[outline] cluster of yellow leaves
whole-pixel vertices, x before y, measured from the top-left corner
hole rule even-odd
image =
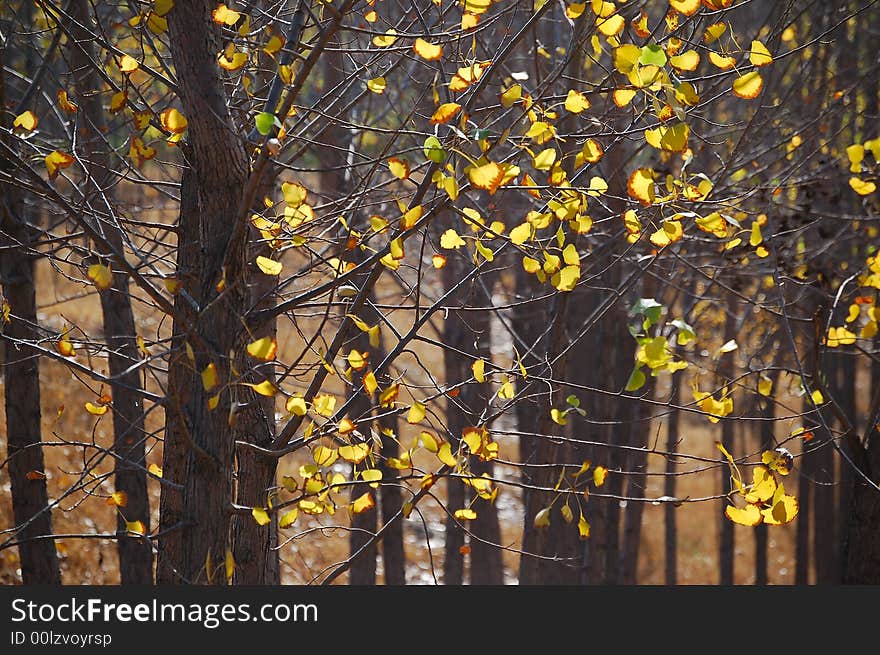
[[[695,382],[693,389],[693,396],[700,409],[707,414],[708,420],[713,423],[718,423],[722,417],[727,416],[733,412],[733,399],[730,394],[729,389],[725,387],[722,391],[719,399],[716,399],[711,393],[700,391]]]
[[[849,171],[854,174],[849,180],[850,187],[859,195],[866,196],[874,193],[877,189],[878,162],[880,162],[880,137],[868,140],[861,144],[853,144],[846,148],[849,164]],[[874,161],[872,167],[865,159],[866,151],[871,153]]]
[[[745,502],[743,508],[732,504],[725,507],[725,516],[734,523],[751,527],[764,523],[768,525],[783,525],[789,523],[796,517],[799,508],[796,497],[785,493],[785,488],[779,477],[787,476],[791,470],[793,459],[790,453],[784,448],[764,451],[761,458],[762,463],[754,467],[751,484],[745,484],[733,457],[719,441],[716,445],[727,460],[731,472],[732,494],[740,496]]]

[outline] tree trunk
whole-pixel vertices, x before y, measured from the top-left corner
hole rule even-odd
[[[5,300],[10,310],[10,321],[6,324],[0,317],[0,340],[4,347],[3,357],[4,389],[7,435],[7,452],[14,521],[16,528],[23,584],[62,584],[54,539],[43,538],[53,533],[41,442],[41,417],[39,371],[39,353],[25,342],[38,339],[35,282],[34,230],[27,220],[28,214],[20,191],[4,183],[0,205],[0,279]],[[0,119],[4,131],[10,128],[5,81],[6,50],[4,44],[0,49]],[[16,164],[4,155],[0,157],[0,170],[14,180]]]
[[[775,423],[775,404],[772,396],[759,398],[760,408],[760,417],[764,420],[756,424],[762,451],[775,449],[774,427]],[[768,585],[768,526],[762,523],[755,528],[755,577],[754,584],[760,586]],[[773,383],[771,388],[775,390],[778,375],[774,373],[769,376]]]
[[[502,555],[499,545],[501,540],[497,509],[494,501],[477,501],[476,506],[477,518],[471,522],[470,528],[472,536],[469,540],[470,550],[470,585],[500,585],[504,583]],[[469,348],[476,346],[475,356],[491,362],[491,340],[492,276],[485,276],[474,281],[473,307],[483,308],[482,311],[468,312],[468,319],[471,336]],[[459,399],[469,412],[468,423],[475,426],[483,425],[479,418],[488,404],[491,392],[488,384],[470,384],[463,389]],[[490,478],[494,477],[494,467],[491,461],[484,462],[474,458],[472,462],[472,473],[476,476],[487,474]]]
[[[734,584],[734,530],[733,525],[723,514],[723,504],[721,505],[719,531],[719,585],[728,586]],[[735,296],[729,293],[725,324],[724,343],[736,337],[736,324],[737,320]],[[721,440],[724,447],[731,453],[733,447],[733,421],[724,417],[721,421]],[[722,363],[722,374],[724,385],[731,381],[734,373],[733,360],[731,354],[726,354]],[[721,484],[722,494],[730,494],[731,487],[730,471],[725,467],[721,467]]]
[[[163,516],[163,531],[178,514],[188,525],[167,533],[163,556],[185,581],[225,585],[226,579],[221,570],[230,542],[230,502],[232,498],[233,432],[228,420],[230,404],[238,401],[230,374],[229,353],[240,346],[241,318],[248,299],[245,264],[247,230],[236,224],[243,219],[238,213],[248,174],[248,162],[242,143],[229,135],[241,133],[232,123],[216,58],[221,46],[218,31],[210,16],[215,4],[206,0],[177,3],[168,15],[170,42],[184,113],[188,120],[189,147],[186,160],[191,171],[183,177],[181,191],[180,238],[196,237],[199,250],[189,278],[187,270],[181,270],[182,289],[197,306],[175,319],[186,321],[178,333],[191,346],[194,361],[186,365],[187,374],[169,383],[171,395],[168,434],[173,435],[170,445],[167,440],[163,459],[178,474],[180,468],[171,462],[186,457],[182,477],[173,481],[184,484],[180,509],[169,496],[169,517]],[[201,372],[216,369],[216,385],[205,388]],[[178,265],[182,254],[193,245],[179,243]],[[216,395],[217,409],[211,410],[207,400]],[[198,228],[185,223],[196,220]]]
[[[141,521],[149,534],[151,517],[147,487],[143,396],[140,375],[134,366],[139,360],[136,329],[127,275],[117,270],[113,274],[110,288],[100,292],[104,333],[109,352],[108,361],[111,379],[115,465],[115,490],[127,494],[127,504],[116,513],[121,584],[149,584],[153,581],[151,544],[145,539],[127,536],[126,521]],[[96,231],[103,234],[112,251],[98,244],[98,252],[105,257],[125,257],[122,232],[112,202],[114,195],[114,157],[105,137],[107,126],[100,92],[101,82],[95,67],[99,61],[90,32],[94,25],[87,0],[75,0],[69,10],[75,21],[70,28],[75,39],[71,44],[71,67],[80,109],[77,125],[77,150],[85,166],[86,179],[82,191]]]
[[[663,494],[674,499],[676,491],[676,475],[677,464],[675,454],[678,448],[680,424],[680,412],[677,408],[681,403],[681,380],[679,376],[674,375],[671,383],[670,404],[672,408],[667,425],[667,433],[666,448],[667,454]],[[664,506],[664,585],[673,586],[677,584],[677,527],[676,506],[668,502]]]

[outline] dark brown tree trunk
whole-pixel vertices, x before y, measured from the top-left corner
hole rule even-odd
[[[235,585],[280,585],[280,560],[276,549],[278,542],[278,512],[270,512],[270,524],[264,526],[258,525],[251,515],[237,514],[233,519],[233,553],[235,564],[234,581]],[[268,492],[275,485],[277,458],[265,456],[254,450],[240,446],[236,452],[236,502],[239,506],[268,508],[272,503]],[[270,449],[276,433],[275,398],[242,390],[241,404],[234,415],[234,440],[253,444],[264,449]],[[247,269],[250,306],[256,310],[271,309],[275,304],[276,277],[264,275],[253,263],[258,255],[272,257],[272,250],[265,244],[261,244],[259,232],[251,226],[252,245]],[[275,383],[274,362],[255,362],[247,356],[246,349],[239,349],[237,369],[243,373],[243,380],[252,384],[268,380]],[[273,319],[257,329],[249,330],[248,340],[276,337],[277,321]],[[255,196],[260,199],[269,196],[274,185],[275,171],[263,175],[260,191]]]
[[[772,395],[759,398],[760,407],[760,416],[763,420],[756,424],[762,451],[775,449],[774,427],[775,411],[775,405]],[[768,526],[762,523],[755,528],[755,577],[754,584],[760,586],[768,585]],[[772,389],[776,390],[776,383],[779,376],[774,373],[769,376],[773,384]]]
[[[676,488],[676,477],[677,463],[675,455],[678,449],[680,424],[680,412],[677,408],[681,403],[681,377],[674,375],[671,382],[670,403],[672,408],[667,425],[666,449],[667,453],[664,483],[664,495],[671,498],[675,498]],[[669,586],[677,585],[677,528],[676,505],[667,502],[664,506],[664,583]]]
[[[724,515],[723,504],[720,511],[719,536],[719,584],[723,586],[734,584],[734,530],[733,525]],[[724,343],[736,337],[737,308],[735,296],[729,293],[728,297],[724,336]],[[732,420],[724,417],[721,421],[721,441],[723,445],[730,453],[733,449],[734,425]],[[722,355],[721,370],[724,385],[733,379],[734,370],[732,355],[730,353]],[[731,490],[730,472],[727,467],[721,467],[721,486],[722,494],[729,494]]]
[[[127,504],[116,513],[121,584],[150,584],[153,580],[151,544],[147,540],[126,535],[126,521],[141,521],[149,534],[151,521],[145,464],[145,440],[143,396],[140,375],[135,366],[139,360],[136,329],[127,274],[116,270],[113,274],[110,288],[100,292],[104,333],[109,350],[108,359],[111,381],[115,466],[115,489],[127,494]],[[107,126],[100,92],[102,84],[95,67],[100,65],[91,36],[94,24],[87,0],[77,0],[70,5],[70,12],[75,21],[72,25],[71,66],[80,112],[77,123],[77,150],[85,166],[86,179],[82,189],[96,231],[104,235],[108,248],[98,244],[98,252],[108,260],[103,263],[113,268],[113,257],[125,257],[121,225],[111,202],[115,195],[114,157],[106,138]]]
[[[3,346],[4,393],[7,433],[7,452],[12,504],[22,575],[23,584],[61,584],[61,574],[54,540],[46,537],[53,534],[41,441],[41,417],[39,371],[39,353],[26,343],[38,338],[35,275],[36,253],[34,249],[35,228],[28,223],[28,214],[21,193],[13,187],[3,184],[0,208],[0,280],[5,301],[9,306],[11,319],[7,324],[0,317],[0,342]],[[0,46],[0,122],[4,131],[11,127],[11,120],[7,111],[6,77],[4,71],[7,60],[6,45]],[[0,170],[14,180],[16,164],[4,155],[0,159]]]
[[[826,585],[835,583],[835,564],[838,558],[835,554],[836,532],[834,528],[836,508],[835,495],[835,478],[834,463],[835,453],[829,440],[834,437],[826,430],[819,425],[813,432],[815,436],[814,442],[816,451],[806,456],[814,459],[812,476],[813,486],[813,558],[817,585]],[[834,380],[838,363],[829,356],[826,360],[826,368],[819,373],[826,376],[826,380]],[[824,419],[830,423],[831,419],[830,413],[823,412]]]
[[[499,545],[501,540],[497,510],[494,502],[476,501],[477,518],[471,522],[470,555],[470,585],[500,585],[504,583],[504,573],[501,552]],[[472,306],[484,310],[468,312],[469,329],[471,333],[467,352],[474,350],[477,357],[491,362],[491,328],[490,324],[492,303],[491,276],[484,276],[474,282],[474,287]],[[468,423],[477,427],[482,424],[480,417],[487,406],[490,396],[489,386],[484,383],[467,385],[462,391],[459,400],[468,411]],[[490,478],[494,476],[494,463],[474,460],[472,464],[472,473],[476,476],[487,474]]]
[[[188,582],[226,584],[222,569],[230,542],[233,454],[233,431],[228,422],[230,404],[239,400],[233,390],[229,354],[240,346],[241,318],[249,297],[244,283],[247,229],[238,224],[240,204],[248,174],[248,162],[242,143],[233,137],[240,132],[232,123],[216,58],[221,46],[218,29],[211,16],[215,3],[204,0],[176,4],[168,16],[170,41],[183,110],[188,122],[187,175],[183,176],[181,192],[180,238],[196,237],[198,252],[191,271],[181,271],[182,290],[196,306],[175,319],[186,322],[178,334],[191,346],[194,361],[184,365],[189,373],[169,382],[171,395],[168,424],[164,461],[177,474],[181,470],[173,461],[185,457],[182,477],[173,481],[183,484],[182,508],[175,507],[170,495],[161,527],[170,529],[180,516],[188,525],[168,532],[160,556]],[[214,365],[218,385],[205,390],[201,372]],[[218,394],[216,409],[211,410],[207,400]],[[179,243],[179,256],[192,245]],[[197,228],[185,223],[195,219]]]

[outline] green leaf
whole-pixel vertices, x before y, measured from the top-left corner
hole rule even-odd
[[[427,138],[424,142],[423,149],[425,157],[429,160],[436,163],[442,163],[445,159],[447,155],[446,151],[444,150],[440,141],[437,137],[432,135]]]
[[[479,128],[474,130],[473,135],[474,140],[481,140],[489,138],[490,134],[488,129]]]
[[[639,63],[643,65],[655,65],[661,67],[667,63],[667,58],[663,48],[655,44],[650,44],[642,47],[640,56]]]
[[[645,316],[647,320],[644,325],[645,330],[659,320],[663,309],[662,305],[652,298],[641,298],[632,307],[630,311],[631,316],[641,314]]]
[[[273,126],[280,125],[275,115],[269,112],[262,112],[255,117],[255,125],[260,134],[264,136],[268,135],[271,131]]]
[[[578,397],[571,393],[566,399],[566,403],[571,406],[577,408],[580,406],[580,401]]]
[[[631,374],[624,390],[628,392],[639,390],[646,382],[646,377],[640,368],[635,368]]]

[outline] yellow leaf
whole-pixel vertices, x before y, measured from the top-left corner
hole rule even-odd
[[[612,98],[616,106],[620,108],[626,107],[636,95],[637,91],[633,89],[626,89],[618,88],[613,91]]]
[[[683,123],[677,123],[670,126],[662,125],[655,129],[649,129],[644,132],[646,140],[651,146],[665,151],[676,152],[683,152],[687,149],[689,134],[689,128],[687,124]]]
[[[288,413],[298,416],[304,416],[307,411],[307,406],[305,400],[302,396],[290,396],[285,403],[285,408]]]
[[[35,130],[39,122],[37,117],[32,111],[28,110],[18,115],[13,122],[13,128],[18,128],[29,133]]]
[[[578,530],[580,539],[586,539],[590,537],[590,525],[581,513],[578,523]]]
[[[505,109],[510,107],[522,98],[522,86],[519,84],[513,84],[513,85],[501,93],[499,97],[500,103]]]
[[[565,266],[557,273],[551,281],[559,291],[573,291],[577,284],[580,278],[580,266]],[[556,279],[556,275],[558,275],[558,279]]]
[[[267,336],[250,343],[246,347],[248,354],[252,357],[261,361],[268,361],[273,360],[277,352],[277,342],[274,338]]]
[[[282,36],[278,35],[273,35],[268,41],[266,45],[263,49],[264,52],[269,55],[273,55],[279,51],[283,47],[285,40]]]
[[[225,4],[221,4],[213,10],[212,15],[214,22],[228,26],[233,26],[238,20],[240,16],[240,13],[229,8]]]
[[[813,401],[816,405],[820,405],[824,403],[824,398],[820,390],[817,389],[812,392],[811,397]]]
[[[779,484],[771,502],[771,507],[766,509],[762,510],[762,514],[764,522],[769,525],[782,525],[790,522],[797,516],[799,509],[799,505],[797,499],[793,496],[785,494],[783,485]]]
[[[725,516],[734,523],[749,527],[753,527],[759,525],[763,519],[761,511],[755,504],[747,504],[743,510],[732,505],[728,505],[725,509]]]
[[[110,288],[112,281],[112,274],[109,268],[102,264],[94,264],[89,267],[87,274],[88,279],[92,281],[99,290],[106,290]]]
[[[399,392],[399,384],[395,383],[385,390],[380,393],[379,398],[380,405],[383,407],[392,407],[398,396]]]
[[[391,173],[399,179],[408,179],[410,172],[409,162],[405,159],[401,159],[396,157],[393,157],[388,160],[388,166]]]
[[[477,188],[489,191],[490,194],[494,194],[504,178],[504,170],[496,162],[489,162],[483,165],[475,167],[469,167],[467,170],[469,181]]]
[[[380,76],[371,79],[367,81],[366,85],[369,91],[376,94],[383,94],[387,87],[387,82],[385,77]]]
[[[417,402],[413,404],[408,412],[406,420],[411,424],[416,424],[421,422],[426,417],[426,408],[424,404]]]
[[[127,532],[131,533],[138,536],[146,536],[146,527],[142,521],[138,520],[136,521],[127,521],[125,522]]]
[[[67,113],[75,113],[78,109],[77,105],[73,103],[69,100],[67,92],[62,89],[58,89],[57,94],[58,104],[61,109]]]
[[[528,222],[519,225],[511,230],[509,236],[513,244],[517,245],[521,245],[531,237],[532,233],[532,225]]]
[[[680,71],[694,71],[698,67],[700,60],[700,54],[695,50],[689,50],[679,55],[673,56],[669,58],[669,62],[672,67]]]
[[[874,181],[864,181],[858,177],[851,177],[849,180],[850,187],[859,195],[865,196],[875,192],[877,187]]]
[[[678,12],[687,16],[691,16],[698,11],[701,5],[701,0],[670,0],[669,5]]]
[[[225,558],[225,572],[226,576],[227,584],[231,584],[236,566],[232,551],[227,548]]]
[[[625,20],[623,16],[619,14],[615,14],[607,18],[602,18],[600,17],[596,19],[596,24],[600,32],[607,37],[611,37],[615,36],[621,32],[625,26]]]
[[[382,471],[377,469],[368,469],[361,472],[361,477],[364,481],[368,482],[370,487],[374,488],[378,488],[379,484],[383,477]]]
[[[498,398],[503,399],[511,399],[514,397],[515,393],[514,387],[511,381],[504,376],[501,386],[498,392]]]
[[[456,467],[458,463],[456,459],[452,454],[451,450],[451,446],[448,442],[444,442],[439,447],[437,454],[438,459],[444,464],[451,467]]]
[[[419,438],[419,443],[431,453],[438,453],[440,445],[439,440],[432,434],[426,431],[421,431]]]
[[[472,370],[475,378],[478,383],[485,383],[485,364],[486,362],[482,359],[477,359],[472,365]]]
[[[473,427],[468,427],[463,430],[462,435],[462,439],[467,445],[471,452],[475,454],[479,453],[483,446],[482,432],[479,428]]]
[[[440,59],[444,52],[442,46],[433,44],[421,38],[417,38],[413,45],[413,49],[416,54],[427,61],[434,61]]]
[[[760,74],[756,71],[751,71],[737,78],[733,83],[733,93],[737,96],[746,99],[752,99],[757,97],[763,88],[763,80]]]
[[[542,528],[550,526],[550,508],[544,508],[537,512],[533,520],[533,524],[535,528]]]
[[[353,501],[351,507],[352,513],[359,514],[370,510],[375,507],[375,502],[370,492],[366,492]]]
[[[654,182],[654,171],[650,168],[638,168],[630,176],[627,183],[627,190],[629,195],[643,205],[647,206],[652,205],[655,199]]]
[[[753,40],[751,44],[751,49],[749,55],[749,60],[754,66],[761,67],[769,64],[774,60],[766,47],[761,41]]]
[[[727,28],[726,24],[722,23],[715,23],[708,26],[704,32],[703,39],[706,44],[709,44],[715,41],[723,35]]]
[[[662,223],[660,229],[653,233],[650,237],[651,243],[659,248],[664,247],[681,239],[683,235],[683,229],[680,222],[675,220],[667,220]]]
[[[764,396],[770,396],[771,394],[773,384],[772,379],[762,374],[759,378],[757,389],[758,388],[758,393]]]
[[[575,165],[577,167],[582,166],[584,162],[593,163],[597,163],[602,159],[604,152],[601,144],[594,139],[590,138],[585,142],[580,151],[576,156]]]
[[[119,62],[119,66],[121,71],[126,74],[133,72],[139,68],[139,62],[128,54],[124,54]]]
[[[609,472],[607,468],[602,466],[596,466],[593,471],[593,482],[596,487],[601,487],[605,482],[607,478]]]
[[[563,412],[556,408],[552,408],[550,411],[551,419],[556,423],[560,425],[567,425],[567,418]]]
[[[430,120],[430,124],[446,124],[460,112],[462,107],[457,103],[452,102],[442,104],[436,109]]]
[[[44,158],[44,162],[50,179],[54,179],[57,175],[59,170],[67,168],[74,163],[75,160],[73,156],[58,150],[55,150]]]
[[[109,109],[110,113],[116,113],[122,110],[125,106],[127,99],[127,90],[123,90],[112,94]]]
[[[183,132],[187,129],[188,123],[184,115],[175,108],[171,107],[164,110],[160,115],[160,122],[164,130],[173,134],[178,134]]]
[[[313,460],[318,466],[329,467],[338,459],[339,455],[336,449],[329,448],[324,446],[317,446],[312,453]]]
[[[107,413],[110,408],[106,405],[96,405],[90,402],[86,402],[84,406],[88,413],[97,416],[101,416]]]
[[[455,518],[461,521],[472,521],[477,518],[477,514],[474,510],[470,509],[456,509],[455,512]]]
[[[354,444],[341,446],[338,449],[339,456],[346,461],[354,464],[358,464],[364,460],[369,454],[371,450],[370,444],[366,442],[363,442]]]
[[[334,412],[337,400],[335,396],[327,394],[323,394],[316,397],[313,404],[314,411],[321,416],[330,417]]]
[[[240,52],[232,50],[231,52],[221,52],[218,56],[218,63],[225,71],[234,71],[240,69],[247,63],[249,56],[247,52]]]
[[[751,503],[760,504],[772,498],[777,488],[777,483],[775,478],[769,469],[763,466],[757,466],[753,471],[753,482],[746,492],[745,497],[746,502]]]
[[[257,256],[256,261],[257,266],[265,275],[276,276],[280,274],[283,268],[283,264],[281,262],[273,260],[263,256]]]
[[[271,521],[270,517],[266,509],[261,507],[252,507],[251,513],[254,519],[258,525],[263,526],[268,525]]]
[[[564,106],[566,110],[574,114],[578,114],[590,108],[591,104],[584,94],[581,92],[572,89],[568,91]]]
[[[212,362],[207,365],[201,372],[201,378],[204,390],[209,392],[217,386],[218,382],[218,374],[216,365]]]
[[[278,388],[269,380],[265,380],[259,383],[242,383],[246,386],[249,387],[259,394],[266,397],[272,397],[278,392]]]
[[[533,165],[536,170],[549,170],[556,160],[557,154],[556,150],[553,148],[549,148],[542,151],[533,158]]]
[[[440,244],[443,249],[456,249],[462,246],[466,243],[454,229],[447,229],[441,237]]]
[[[372,42],[374,46],[382,48],[391,46],[397,41],[397,32],[394,28],[390,28],[384,35],[377,35],[372,38]]]
[[[151,463],[148,468],[148,472],[154,476],[161,478],[164,470],[155,463]]]
[[[545,121],[534,121],[525,134],[525,136],[533,140],[536,144],[541,145],[552,139],[556,135],[556,131],[554,127]]]

